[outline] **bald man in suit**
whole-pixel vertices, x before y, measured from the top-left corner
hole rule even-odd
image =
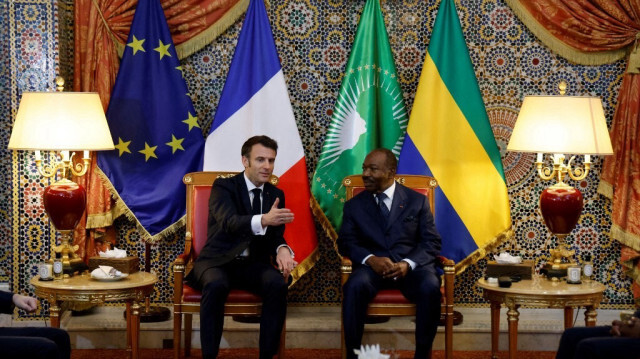
[[[360,347],[364,329],[367,307],[380,289],[398,288],[406,298],[416,304],[415,358],[423,359],[429,356],[440,316],[440,280],[434,264],[441,248],[441,239],[436,230],[426,197],[394,181],[397,165],[396,157],[389,149],[376,149],[367,155],[363,164],[362,176],[366,191],[361,192],[345,203],[343,214],[343,220],[338,239],[340,253],[352,259],[354,268],[343,288],[343,318],[347,358],[357,358],[353,350]]]

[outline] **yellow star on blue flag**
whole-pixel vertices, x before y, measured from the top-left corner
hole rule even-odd
[[[132,50],[124,52],[106,115],[114,141],[117,145],[118,151],[101,152],[97,163],[117,192],[118,200],[123,202],[146,231],[145,235],[151,239],[157,239],[180,222],[185,213],[185,189],[181,179],[186,173],[201,170],[204,141],[202,131],[190,129],[200,128],[194,107],[188,95],[189,91],[180,71],[176,71],[180,66],[162,8],[159,0],[139,0],[129,34],[128,45]],[[143,38],[149,43],[160,44],[154,51],[143,51]],[[189,127],[182,123],[189,113]]]

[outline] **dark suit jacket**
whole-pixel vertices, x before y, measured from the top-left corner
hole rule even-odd
[[[345,203],[343,214],[343,221],[339,234],[338,243],[340,253],[351,258],[355,265],[360,265],[365,257],[371,254],[382,257],[390,257],[395,263],[407,257],[416,263],[418,267],[433,266],[441,248],[441,239],[435,227],[434,220],[429,208],[427,197],[396,182],[396,187],[387,224],[383,229],[384,221],[380,212],[373,194],[367,191],[363,191]]]
[[[220,178],[215,181],[212,187],[209,202],[208,232],[207,241],[196,261],[192,272],[194,280],[199,280],[200,276],[206,269],[226,264],[242,253],[246,248],[250,248],[250,260],[269,262],[275,254],[278,246],[287,244],[283,236],[285,225],[269,226],[264,236],[254,236],[251,229],[251,206],[248,191],[244,177],[244,172],[230,178]],[[280,199],[279,208],[285,208],[284,192],[269,183],[265,183],[263,188],[262,213],[268,213],[276,198]]]
[[[0,313],[8,314],[12,314],[15,306],[12,299],[14,294],[10,292],[0,291]]]

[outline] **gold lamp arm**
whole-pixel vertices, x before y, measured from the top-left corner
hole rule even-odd
[[[88,153],[88,151],[84,151],[84,155],[81,162],[75,163],[74,165],[72,160],[75,155],[75,153],[71,156],[69,166],[71,171],[73,175],[79,177],[84,175],[87,171],[90,165],[90,159]]]
[[[46,178],[50,178],[55,176],[58,171],[58,170],[62,168],[62,163],[60,162],[44,165],[42,164],[42,160],[36,160],[36,166],[40,175]]]
[[[549,180],[556,177],[558,183],[564,182],[565,175],[568,174],[571,179],[577,181],[583,180],[587,176],[591,166],[590,155],[585,155],[584,167],[578,167],[573,164],[576,156],[572,156],[569,160],[567,164],[564,163],[565,157],[563,154],[552,154],[553,164],[553,168],[546,166],[545,168],[543,161],[544,156],[542,153],[538,153],[536,162],[535,162],[538,174],[544,180]]]
[[[41,176],[48,178],[55,177],[58,171],[62,170],[64,176],[64,162],[56,159],[47,164],[43,164],[41,157],[40,151],[36,149],[35,154],[36,159],[35,161],[37,169]],[[57,153],[55,156],[58,157]]]
[[[537,157],[537,161],[535,162],[538,174],[544,180],[549,180],[554,178],[559,169],[559,165],[558,165],[557,161],[554,161],[553,168],[546,166],[544,166],[543,159],[544,158],[542,153],[538,153]]]
[[[591,164],[590,159],[590,155],[585,155],[584,166],[583,168],[579,167],[573,167],[573,162],[576,156],[572,156],[567,165],[567,172],[569,176],[572,180],[579,181],[584,179],[588,175],[590,168]]]
[[[57,172],[61,170],[62,178],[66,178],[67,170],[68,168],[72,174],[79,177],[85,175],[90,165],[90,159],[88,155],[89,151],[84,151],[84,156],[81,162],[73,164],[73,158],[75,153],[69,157],[69,151],[60,151],[60,159],[56,158],[47,164],[43,164],[39,150],[36,150],[35,154],[36,158],[36,166],[39,172],[43,177],[50,178],[56,176]]]

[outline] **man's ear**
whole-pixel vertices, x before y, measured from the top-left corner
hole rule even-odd
[[[245,168],[249,167],[249,160],[246,156],[242,156],[242,163],[244,167]]]

